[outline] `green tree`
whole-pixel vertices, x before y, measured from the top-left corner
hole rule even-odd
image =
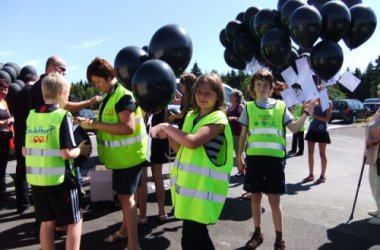
[[[197,77],[201,76],[202,74],[202,72],[197,63],[196,61],[193,65],[192,69],[189,71],[192,73]]]

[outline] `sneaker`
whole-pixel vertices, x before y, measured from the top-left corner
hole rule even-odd
[[[296,153],[297,152],[291,150],[286,153],[289,155],[291,155]]]
[[[380,217],[380,214],[378,214],[378,210],[371,210],[368,212],[368,216],[369,215],[373,217],[375,217],[379,215]]]
[[[255,249],[263,243],[263,234],[253,233],[251,239],[246,243],[245,248],[248,249],[252,250]]]
[[[368,222],[373,225],[380,225],[380,217],[375,217],[371,218]]]
[[[276,241],[274,245],[274,250],[286,250],[285,243],[285,241],[283,240],[279,240],[281,241]]]

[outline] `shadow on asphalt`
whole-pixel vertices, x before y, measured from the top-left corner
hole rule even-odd
[[[327,229],[327,236],[331,243],[326,243],[319,248],[319,250],[342,249],[358,250],[369,249],[380,249],[378,248],[371,248],[375,246],[380,247],[380,227],[375,225],[368,224],[368,219],[357,221],[347,224],[343,223],[333,228]],[[375,239],[379,239],[376,241],[369,239]]]
[[[33,222],[28,222],[30,223],[25,223],[21,225],[4,230],[0,233],[1,250],[2,249],[15,249],[33,245],[39,243],[36,239],[36,230],[35,223]]]
[[[314,184],[309,184],[303,185],[302,182],[297,182],[299,183],[288,183],[286,184],[287,192],[286,194],[289,195],[294,195],[298,194],[298,192],[302,191],[306,191],[310,190],[311,186],[314,186]]]
[[[251,205],[250,201],[240,199],[236,198],[227,198],[219,220],[243,221],[247,220],[252,217],[251,212]],[[236,210],[237,206],[239,209],[238,213]]]

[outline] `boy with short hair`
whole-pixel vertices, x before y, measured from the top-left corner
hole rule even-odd
[[[72,125],[73,121],[70,113],[62,109],[67,103],[70,90],[70,84],[63,76],[58,73],[51,73],[43,79],[42,86],[43,97],[46,104],[35,110],[31,110],[27,119],[27,123],[25,145],[22,150],[26,160],[27,181],[32,187],[32,192],[35,210],[36,221],[41,222],[40,231],[40,241],[42,249],[55,249],[54,241],[55,223],[59,220],[62,225],[68,225],[66,244],[66,249],[80,249],[80,243],[82,227],[82,216],[79,205],[78,186],[77,180],[73,174],[72,161],[81,154],[88,156],[91,151],[91,146],[83,142],[77,147],[74,140]]]
[[[255,100],[247,103],[244,108],[239,120],[242,125],[242,130],[239,143],[239,151],[238,164],[239,170],[245,174],[244,186],[244,190],[252,193],[251,200],[251,207],[255,230],[251,238],[246,244],[246,249],[256,249],[263,241],[263,235],[261,231],[261,209],[262,193],[267,194],[271,208],[273,221],[276,233],[276,240],[274,246],[276,250],[285,250],[285,243],[282,236],[282,210],[280,204],[280,195],[286,193],[285,176],[285,159],[286,143],[285,136],[286,134],[285,125],[294,133],[298,131],[305,121],[307,117],[314,108],[315,104],[311,103],[305,104],[305,111],[298,121],[294,121],[292,116],[287,109],[283,101],[269,98],[270,93],[273,87],[274,79],[270,71],[263,69],[256,72],[252,77],[249,87],[250,94],[256,96]],[[243,162],[242,155],[246,148],[246,162]]]

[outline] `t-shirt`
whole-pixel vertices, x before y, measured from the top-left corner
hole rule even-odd
[[[72,168],[70,164],[69,160],[65,160],[65,167],[66,169],[65,174],[65,178],[63,183],[55,186],[32,186],[32,192],[36,194],[50,193],[60,192],[74,189],[78,188],[77,183],[76,177],[72,174],[71,170]],[[71,149],[76,147],[76,145],[73,133],[73,122],[71,116],[66,114],[60,126],[60,149]],[[35,111],[38,113],[48,113],[52,112],[58,108],[56,105],[45,104]],[[23,145],[25,146],[25,140]]]
[[[256,105],[261,108],[265,109],[269,109],[274,107],[276,103],[277,100],[270,98],[266,101],[255,101]],[[249,125],[249,119],[247,111],[247,104],[246,104],[240,116],[239,121],[242,125],[248,127]],[[294,120],[294,118],[292,114],[290,113],[288,109],[285,109],[284,120],[284,125],[293,120]]]
[[[15,143],[20,142],[19,146],[20,145],[21,145],[25,139],[26,123],[27,118],[28,116],[31,105],[31,94],[32,86],[34,85],[27,85],[15,94],[15,99],[18,101],[14,103],[14,109],[13,107],[14,115],[14,121],[15,139]]]

